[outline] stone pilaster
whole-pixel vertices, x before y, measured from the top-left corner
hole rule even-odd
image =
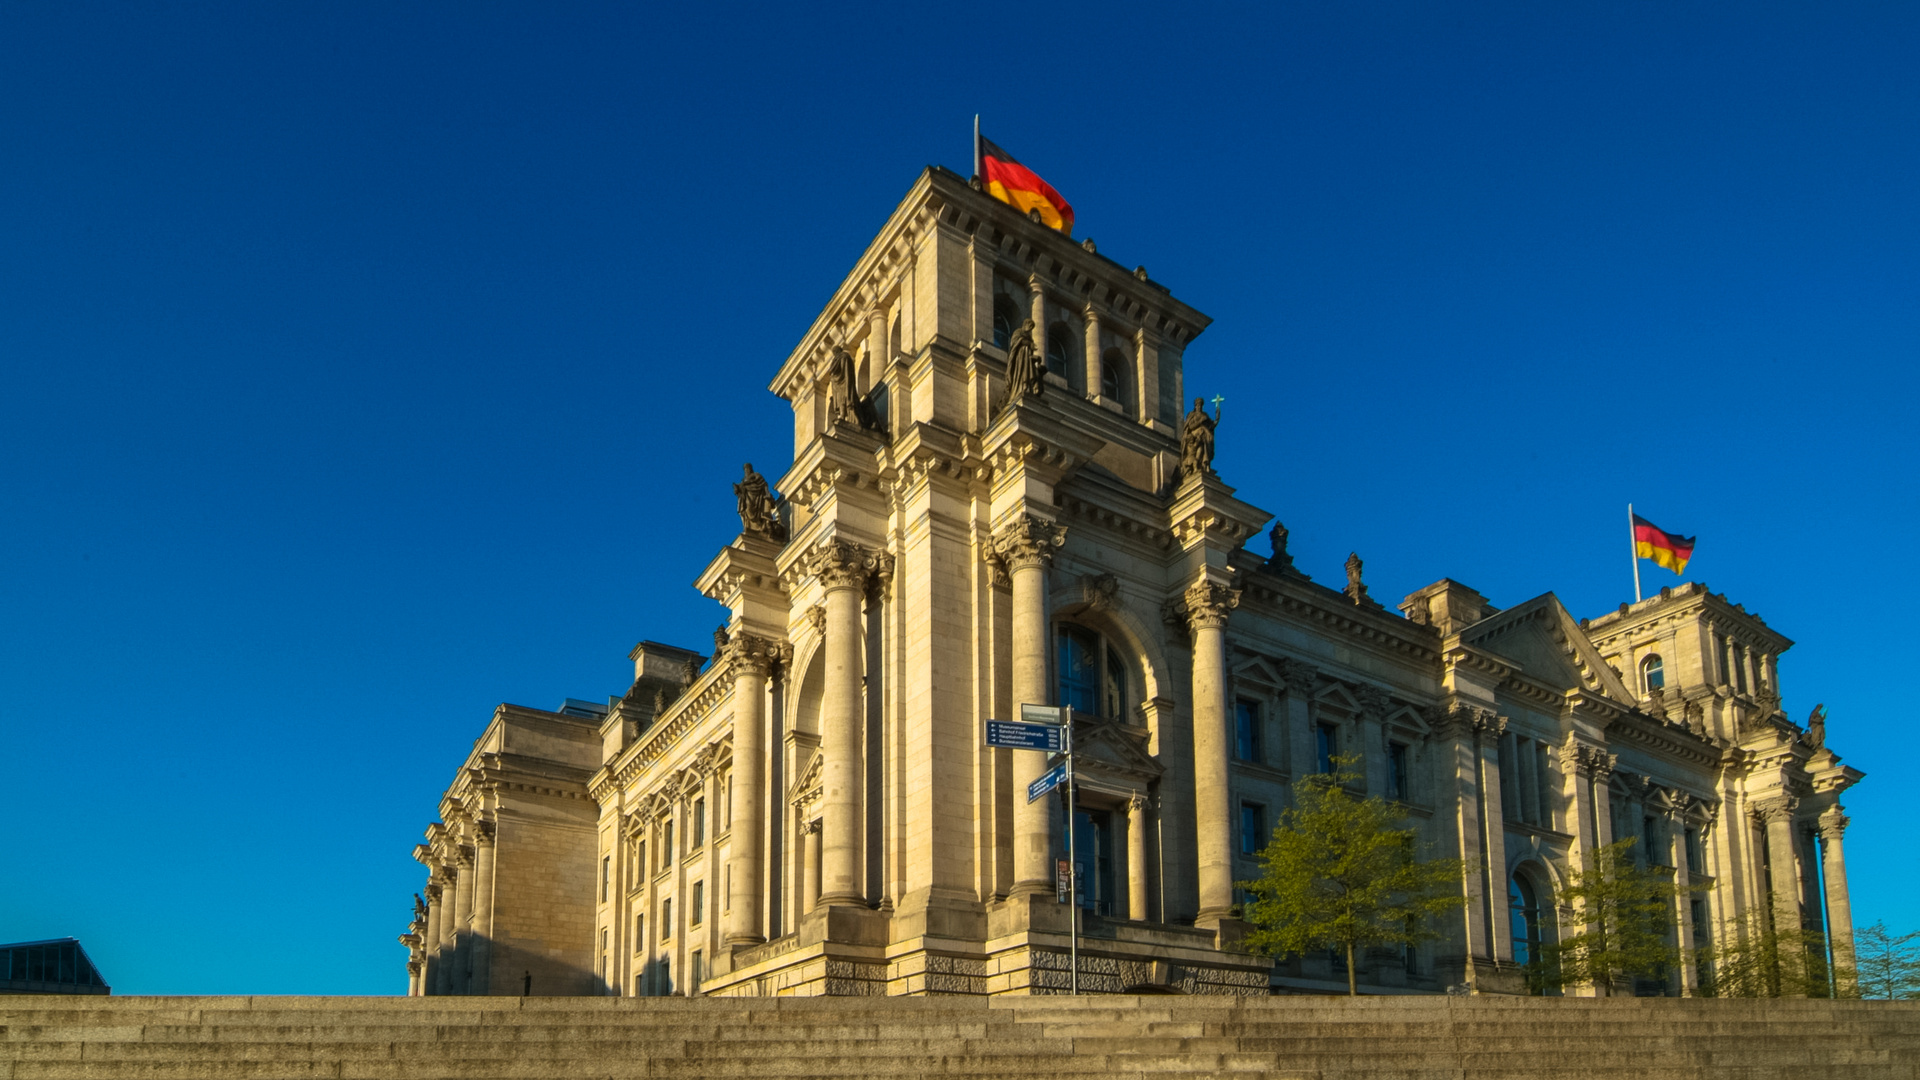
[[[1066,528],[1023,511],[993,534],[990,554],[1007,569],[1011,588],[1011,656],[1012,705],[1016,713],[1021,704],[1050,704],[1053,698],[1048,678],[1049,621],[1046,569],[1064,541]],[[1014,895],[1050,894],[1053,890],[1052,860],[1057,846],[1051,800],[1024,801],[1024,791],[1045,769],[1046,755],[1016,751],[1012,753],[1012,784],[1014,791]]]
[[[1190,586],[1182,597],[1193,643],[1193,743],[1194,749],[1197,876],[1199,891],[1199,922],[1215,922],[1230,915],[1233,903],[1231,741],[1224,637],[1230,611],[1239,604],[1240,590],[1204,579]]]

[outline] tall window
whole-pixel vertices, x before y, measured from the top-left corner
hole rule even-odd
[[[1118,348],[1108,348],[1102,355],[1099,392],[1102,397],[1119,402],[1125,405],[1129,402],[1127,370],[1128,363],[1124,354]]]
[[[1242,854],[1253,855],[1260,851],[1265,845],[1268,839],[1266,825],[1266,809],[1262,804],[1242,803],[1240,809],[1240,850]]]
[[[1048,371],[1070,381],[1076,355],[1072,332],[1065,322],[1054,322],[1048,326],[1046,348],[1046,366]]]
[[[1076,879],[1079,890],[1079,902],[1084,909],[1096,915],[1108,916],[1114,913],[1116,896],[1113,857],[1113,832],[1111,814],[1107,811],[1078,808],[1075,814],[1074,850]]]
[[[1408,756],[1408,747],[1403,743],[1389,743],[1387,758],[1387,793],[1393,799],[1403,803],[1409,801],[1407,760]]]
[[[645,917],[643,913],[637,913],[635,917],[634,940],[634,949],[636,953],[644,951],[645,935]]]
[[[658,985],[663,995],[671,995],[673,991],[670,957],[663,956],[659,962],[659,978]]]
[[[1693,827],[1687,827],[1684,832],[1684,841],[1687,863],[1690,874],[1697,875],[1703,873],[1704,863],[1704,854],[1700,831]]]
[[[1662,658],[1656,654],[1647,656],[1642,662],[1643,680],[1645,689],[1648,693],[1664,687],[1664,666]]]
[[[704,881],[695,881],[692,886],[691,898],[689,914],[690,925],[697,926],[701,924],[705,905],[704,888]]]
[[[633,869],[629,889],[638,889],[643,882],[647,868],[647,845],[643,841],[635,846],[635,854],[632,865]]]
[[[1510,879],[1510,909],[1514,959],[1517,964],[1526,964],[1539,955],[1544,939],[1542,928],[1542,910],[1534,886],[1523,875],[1517,874]]]
[[[1670,855],[1663,850],[1658,819],[1647,815],[1643,820],[1643,841],[1648,865],[1656,865],[1663,866],[1670,865]]]
[[[699,848],[705,844],[706,806],[705,798],[695,799],[692,810],[693,815],[691,844],[693,848]]]
[[[671,865],[673,857],[674,833],[674,822],[669,818],[664,824],[663,828],[662,851],[663,867]]]
[[[661,909],[660,926],[662,933],[662,940],[669,940],[672,935],[672,899],[663,899]]]
[[[610,895],[611,865],[611,855],[603,856],[601,888],[601,901],[607,901]]]
[[[689,990],[690,994],[697,995],[704,976],[703,956],[701,950],[694,950],[690,956],[690,968],[691,980]]]
[[[1097,634],[1083,627],[1062,624],[1057,631],[1057,701],[1080,712],[1115,720],[1127,720],[1131,705],[1128,670],[1118,651]]]
[[[1333,759],[1336,747],[1335,728],[1328,724],[1318,724],[1315,729],[1317,764],[1319,773],[1330,774],[1335,771]]]
[[[1258,702],[1242,699],[1236,702],[1235,722],[1236,728],[1236,756],[1243,761],[1258,762],[1263,760],[1263,756],[1260,706]]]
[[[1011,336],[1023,321],[1019,306],[1006,294],[1001,293],[995,296],[993,307],[993,324],[994,344],[1004,350],[1009,346]]]

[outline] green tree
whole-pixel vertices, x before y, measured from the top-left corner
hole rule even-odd
[[[1673,931],[1675,903],[1681,891],[1666,869],[1639,865],[1633,852],[1636,841],[1630,837],[1596,850],[1578,869],[1567,864],[1559,902],[1575,912],[1558,941],[1543,946],[1529,964],[1529,981],[1537,992],[1575,984],[1592,983],[1602,995],[1610,995],[1616,978],[1663,978],[1682,956]]]
[[[1410,945],[1439,936],[1429,925],[1432,919],[1464,906],[1461,860],[1419,857],[1416,833],[1397,807],[1378,797],[1359,799],[1346,789],[1358,783],[1355,756],[1336,756],[1334,772],[1300,777],[1294,785],[1295,806],[1283,811],[1270,839],[1258,856],[1265,873],[1260,879],[1238,883],[1253,896],[1242,912],[1255,929],[1247,938],[1248,945],[1272,956],[1332,947],[1345,950],[1349,994],[1357,994],[1356,951],[1372,946]]]
[[[1851,984],[1851,972],[1835,970],[1831,978],[1825,958],[1826,942],[1821,931],[1780,932],[1764,911],[1753,910],[1740,920],[1723,923],[1719,944],[1696,954],[1708,974],[1700,989],[1703,996],[1761,998],[1786,997],[1829,997],[1837,986],[1843,990]]]
[[[1920,931],[1897,936],[1880,921],[1856,934],[1854,944],[1859,993],[1865,998],[1903,1000],[1920,998]]]

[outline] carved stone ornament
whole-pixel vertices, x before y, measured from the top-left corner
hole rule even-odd
[[[733,485],[737,502],[737,511],[745,534],[767,538],[784,543],[788,538],[787,526],[780,518],[777,507],[777,496],[771,491],[765,478],[756,472],[751,464],[743,465],[744,479]]]
[[[1028,396],[1040,396],[1045,390],[1045,370],[1036,354],[1034,340],[1035,325],[1030,317],[1011,335],[1007,348],[1008,358],[1008,382],[1006,407],[1012,407]]]
[[[1436,738],[1496,738],[1504,732],[1508,719],[1489,709],[1456,701],[1448,704],[1431,707],[1427,711],[1428,720]]]
[[[1826,717],[1824,703],[1815,706],[1808,718],[1804,740],[1810,749],[1818,750],[1823,748],[1826,735]]]
[[[1380,719],[1384,717],[1390,705],[1390,696],[1385,690],[1368,685],[1362,685],[1355,688],[1352,693],[1363,714],[1374,719]]]
[[[727,644],[724,653],[716,652],[717,661],[727,664],[735,678],[747,675],[764,678],[769,674],[777,656],[777,642],[744,632],[734,635]]]
[[[1782,819],[1790,819],[1797,810],[1800,803],[1799,796],[1786,796],[1755,803],[1749,809],[1750,816],[1763,827]]]
[[[1181,456],[1180,475],[1183,482],[1193,476],[1214,474],[1212,463],[1215,453],[1215,431],[1218,421],[1206,414],[1203,398],[1195,398],[1193,408],[1183,419],[1181,434]]]
[[[826,614],[823,604],[814,604],[805,610],[805,617],[810,627],[818,634],[823,634],[826,621]]]
[[[870,576],[879,568],[884,557],[886,572],[891,572],[891,557],[856,544],[835,538],[826,541],[804,555],[801,564],[806,573],[818,578],[825,588],[864,588]]]
[[[843,347],[836,346],[828,362],[828,423],[869,431],[878,428],[877,417],[870,402],[857,391],[854,360]]]
[[[1193,631],[1204,629],[1225,629],[1231,610],[1239,605],[1242,590],[1203,579],[1189,587],[1181,597],[1186,617]]]
[[[1088,603],[1092,607],[1098,610],[1114,610],[1118,605],[1119,581],[1116,575],[1109,573],[1097,575],[1090,575],[1083,579]]]
[[[1357,553],[1351,553],[1345,564],[1347,584],[1344,590],[1345,595],[1356,605],[1365,605],[1371,603],[1367,588],[1362,580],[1363,562]]]
[[[1818,832],[1823,839],[1829,842],[1838,842],[1851,820],[1842,812],[1842,808],[1836,804],[1821,813],[1817,821]]]
[[[1046,566],[1064,543],[1067,528],[1028,513],[1023,513],[994,533],[989,546],[989,557],[1004,564],[1009,572],[1025,568]]]
[[[1142,813],[1149,807],[1149,801],[1144,794],[1136,792],[1129,796],[1127,803],[1127,809],[1130,814],[1137,814]]]
[[[1310,696],[1317,682],[1319,671],[1310,665],[1296,660],[1281,659],[1277,665],[1278,673],[1284,681],[1290,694],[1305,697]]]
[[[1293,557],[1287,552],[1289,532],[1281,522],[1276,519],[1269,534],[1271,554],[1268,560],[1269,568],[1277,570],[1291,570],[1294,566]]]

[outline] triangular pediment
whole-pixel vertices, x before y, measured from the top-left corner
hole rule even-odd
[[[786,800],[789,804],[802,801],[809,793],[818,789],[822,783],[823,763],[823,754],[818,750],[814,750],[805,767],[800,773],[799,778],[788,788]]]
[[[1630,708],[1635,699],[1554,594],[1549,592],[1478,622],[1461,633],[1461,643],[1509,661],[1530,680],[1567,692],[1582,690],[1603,696]]]
[[[1074,734],[1075,771],[1102,771],[1145,781],[1158,778],[1164,771],[1160,763],[1144,749],[1145,733],[1133,733],[1115,722],[1075,723]]]

